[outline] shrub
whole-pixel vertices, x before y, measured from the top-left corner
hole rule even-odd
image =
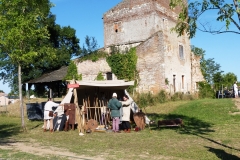
[[[103,74],[102,76],[102,72],[99,72],[96,78],[97,81],[103,81],[104,79]]]
[[[147,93],[139,93],[137,94],[135,102],[137,103],[140,108],[144,108],[148,106],[152,106],[156,104],[156,100],[154,96],[149,92]]]
[[[198,92],[199,98],[215,98],[215,93],[213,89],[212,90],[211,85],[205,82],[199,82],[199,94]]]
[[[163,103],[167,101],[167,93],[163,90],[161,90],[157,95],[157,100],[159,103]]]

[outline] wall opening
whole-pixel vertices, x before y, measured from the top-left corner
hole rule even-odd
[[[184,54],[183,45],[179,45],[179,55],[180,59],[184,59]]]
[[[176,75],[173,75],[173,84],[174,94],[176,91]]]
[[[184,75],[182,75],[182,89],[184,89]]]
[[[106,79],[109,80],[113,80],[113,76],[112,72],[107,72],[106,75]]]

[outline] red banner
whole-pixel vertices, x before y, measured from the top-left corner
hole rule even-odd
[[[69,84],[68,83],[67,88],[78,88],[79,86],[79,84]]]

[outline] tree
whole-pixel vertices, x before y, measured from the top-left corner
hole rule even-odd
[[[82,74],[78,75],[77,68],[76,64],[72,61],[71,61],[68,67],[67,75],[65,76],[64,80],[72,80],[73,79],[78,80],[82,80]]]
[[[224,85],[223,82],[223,77],[222,72],[216,72],[214,75],[213,73],[212,80],[214,84],[215,89],[217,90],[221,90],[222,89],[222,85]]]
[[[24,119],[24,112],[22,94],[22,81],[21,77],[22,73],[22,67],[34,65],[32,61],[37,58],[39,62],[44,63],[43,59],[47,56],[50,60],[56,58],[55,50],[52,47],[44,45],[44,43],[49,37],[47,26],[43,24],[47,17],[51,7],[51,3],[47,0],[40,0],[36,1],[28,0],[23,1],[15,0],[10,1],[8,0],[1,0],[0,5],[0,10],[1,14],[0,19],[0,39],[1,57],[3,57],[9,61],[9,63],[13,64],[18,67],[18,83],[20,103],[21,115],[21,122],[23,131],[27,131],[26,130]]]
[[[224,86],[228,87],[233,85],[235,81],[236,83],[237,79],[237,76],[233,73],[229,72],[225,74],[223,74],[223,82]]]
[[[232,0],[232,3],[226,0],[206,0],[191,2],[189,4],[182,0],[170,0],[170,7],[173,8],[177,7],[181,7],[181,11],[178,17],[178,21],[177,25],[172,29],[177,32],[179,36],[183,35],[186,31],[191,39],[195,36],[197,30],[214,34],[229,33],[233,33],[240,34],[240,0]],[[210,21],[206,22],[199,21],[201,20],[199,19],[205,15],[203,14],[216,14],[216,21],[220,22],[225,24],[218,27],[219,28],[212,27],[211,23]],[[231,23],[232,25],[236,27],[231,29],[230,28]]]
[[[220,64],[216,63],[214,60],[214,58],[210,58],[208,59],[203,61],[201,64],[202,69],[204,73],[203,75],[205,79],[208,83],[212,84],[214,83],[213,78],[214,74],[218,73],[219,72],[224,72],[219,69],[221,68]]]
[[[201,56],[200,65],[202,73],[204,78],[208,83],[212,84],[214,83],[214,79],[213,79],[215,74],[217,74],[218,76],[218,74],[223,72],[224,71],[220,71],[221,66],[219,65],[221,64],[216,63],[214,60],[214,58],[205,59],[205,50],[202,49],[194,46],[192,44],[191,49],[191,51],[196,55],[197,55]]]
[[[93,37],[86,36],[85,39],[85,44],[83,44],[82,51],[82,56],[84,56],[89,54],[93,54],[97,53],[97,49],[99,48],[98,45],[97,40]],[[85,46],[86,44],[86,48]]]
[[[22,65],[22,81],[25,82],[39,77],[44,74],[58,69],[64,66],[68,66],[72,57],[76,56],[80,56],[81,50],[79,44],[79,40],[76,36],[76,31],[69,26],[65,27],[61,27],[61,26],[55,23],[56,16],[52,14],[47,10],[45,14],[48,14],[47,18],[43,20],[43,25],[46,26],[49,34],[49,39],[44,39],[44,43],[42,45],[51,47],[55,48],[56,54],[57,55],[53,60],[47,56],[43,57],[41,61],[39,61],[39,57],[32,58],[32,65]],[[3,69],[0,73],[0,79],[4,79],[6,81],[10,84],[12,90],[17,90],[17,66],[11,63],[9,59],[5,59],[0,53],[0,67]],[[44,90],[44,85],[37,85],[38,91]]]

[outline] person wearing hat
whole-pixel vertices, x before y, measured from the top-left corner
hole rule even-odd
[[[120,131],[119,132],[120,116],[120,109],[122,106],[122,104],[118,101],[117,96],[117,95],[118,94],[114,93],[113,92],[112,99],[110,99],[108,103],[108,107],[111,111],[112,123],[112,128],[113,132],[119,133]]]

